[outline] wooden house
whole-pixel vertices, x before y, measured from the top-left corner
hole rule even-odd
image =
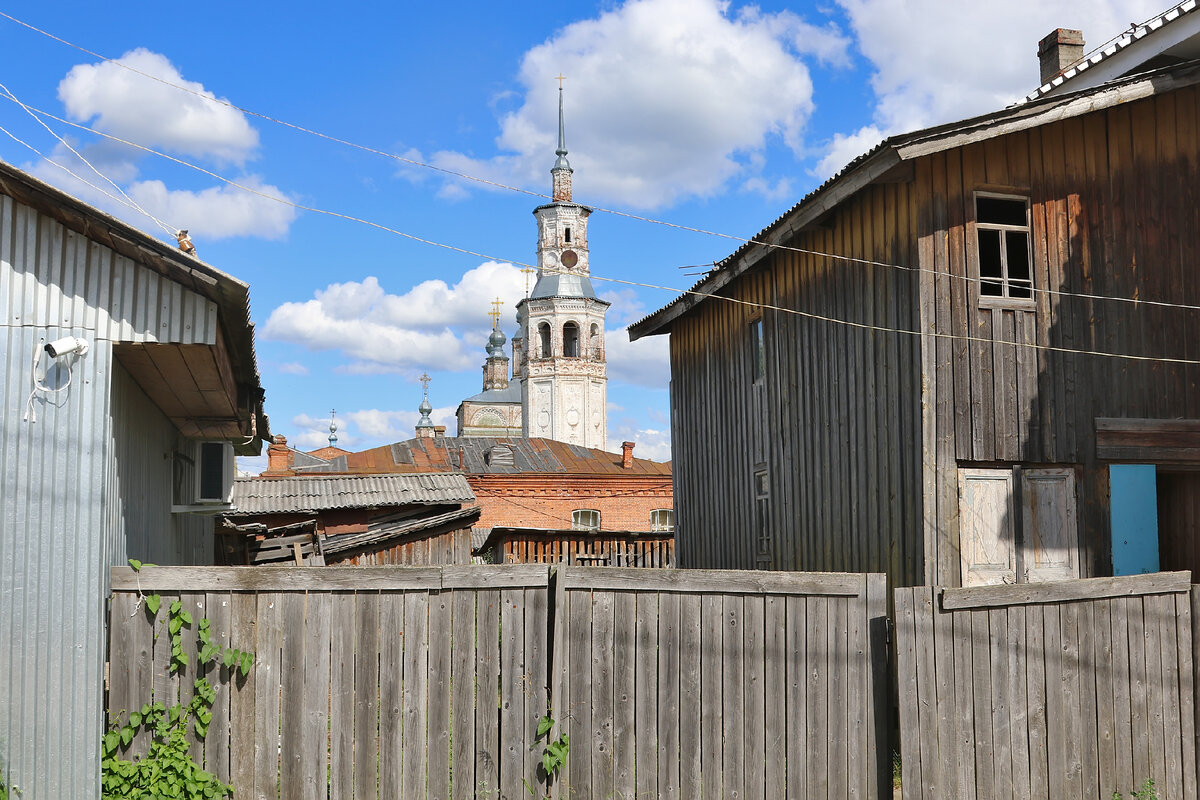
[[[1200,488],[1200,109],[1200,63],[1187,61],[1071,92],[1069,87],[992,114],[890,138],[845,168],[717,266],[688,292],[631,327],[630,338],[669,333],[678,560],[681,567],[887,572],[893,586],[1027,581],[1162,569],[1200,568],[1195,520]]]
[[[225,525],[219,529],[223,564],[240,565],[297,564],[315,565],[419,565],[472,563],[471,529],[480,516],[474,495],[463,475],[427,474],[333,476],[317,475],[271,478],[238,478],[233,491],[234,510],[223,515]]]
[[[528,563],[657,568],[674,568],[674,535],[672,530],[652,531],[639,531],[548,529],[508,526],[493,526],[474,550],[482,563],[497,564]]]
[[[4,389],[0,396],[0,711],[0,780],[17,798],[99,797],[99,740],[102,724],[109,568],[132,558],[160,564],[212,564],[214,549],[211,517],[198,514],[227,506],[235,452],[257,453],[267,433],[246,284],[6,164],[0,163],[0,368]]]

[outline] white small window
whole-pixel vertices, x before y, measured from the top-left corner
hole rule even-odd
[[[651,511],[650,516],[651,532],[670,532],[674,530],[673,509],[656,509]]]
[[[976,193],[975,199],[980,305],[1034,305],[1031,261],[1028,199],[1022,197],[1000,196]]]
[[[577,509],[572,512],[572,530],[599,530],[601,525],[601,516],[599,510],[591,509]]]

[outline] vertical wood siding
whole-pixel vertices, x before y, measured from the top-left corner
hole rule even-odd
[[[917,221],[921,264],[921,327],[984,340],[926,340],[923,345],[924,444],[935,456],[925,467],[927,581],[955,585],[959,583],[957,469],[962,464],[1014,463],[1076,465],[1081,469],[1079,521],[1083,537],[1083,575],[1104,573],[1110,560],[1107,470],[1096,461],[1094,434],[1096,417],[1197,418],[1200,414],[1197,367],[1062,353],[1016,346],[1024,343],[1140,356],[1195,359],[1199,356],[1200,312],[1073,296],[1087,294],[1200,305],[1200,284],[1191,277],[1200,258],[1196,118],[1200,93],[1190,88],[919,159],[915,164],[915,194],[922,199]],[[1027,195],[1031,203],[1031,247],[1035,287],[1069,294],[1036,293],[1036,307],[1026,310],[980,308],[973,193],[981,189]]]
[[[1127,797],[1152,778],[1159,796],[1184,799],[1197,797],[1192,598],[1186,577],[1160,575],[1044,585],[1038,588],[1009,586],[945,591],[924,586],[894,592],[904,800],[971,797],[1012,798],[1112,797],[1115,790]],[[954,592],[977,599],[950,603]]]
[[[556,715],[572,743],[557,789],[560,798],[794,798],[890,798],[885,620],[886,603],[884,575],[829,575],[564,567],[559,570],[554,626],[553,698]]]
[[[880,332],[713,299],[674,323],[671,332],[672,405],[677,547],[681,567],[883,571],[897,584],[914,584],[922,579],[921,399],[919,342],[915,336]],[[738,300],[772,305],[861,324],[913,330],[918,322],[916,272],[780,249],[765,256],[762,264],[721,291]],[[838,208],[828,221],[787,240],[789,246],[906,266],[916,264],[915,209],[909,183],[874,185]],[[749,323],[762,316],[768,369],[761,387],[752,383]],[[769,480],[765,537],[768,559],[759,560],[754,472],[765,466]],[[763,455],[755,455],[758,436],[765,444]]]

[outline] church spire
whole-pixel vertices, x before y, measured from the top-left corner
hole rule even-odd
[[[564,101],[562,83],[564,77],[560,75],[556,78],[560,82],[559,91],[559,127],[557,157],[555,164],[551,171],[553,182],[553,190],[552,194],[554,202],[572,202],[572,183],[571,176],[573,171],[566,157],[567,151],[565,142]]]

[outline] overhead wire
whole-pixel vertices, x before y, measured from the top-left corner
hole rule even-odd
[[[743,300],[726,295],[621,279],[590,273],[591,279],[622,285],[714,299],[762,310],[791,314],[814,320],[868,331],[1028,348],[1033,350],[1151,362],[1181,364],[1200,364],[1198,359],[1149,356],[1039,344],[1034,342],[1000,341],[991,338],[933,331],[919,331],[860,322],[754,301]],[[23,103],[5,88],[5,96],[26,110],[163,158],[200,172],[248,193],[298,209],[362,224],[423,244],[515,266],[536,269],[535,264],[495,256],[411,234],[384,224],[347,214],[298,203],[234,181],[197,165],[131,141],[65,119]],[[150,79],[256,117],[342,144],[471,180],[541,198],[546,195],[430,165],[344,140],[264,115],[146,73],[69,42],[0,11],[0,16],[98,58]],[[847,262],[978,282],[979,278],[919,267],[915,267],[755,240],[601,208],[593,209],[643,221],[768,247]],[[1187,310],[1200,310],[1199,305],[1099,295],[1033,287],[1033,291],[1082,299],[1107,300]],[[82,182],[116,201],[128,205],[156,222],[171,234],[172,229],[140,207],[126,195],[123,201],[45,156],[1,126],[5,134]],[[544,273],[559,274],[563,271],[542,268]],[[89,167],[108,180],[89,162]]]
[[[0,10],[0,16],[39,34],[105,62],[164,85],[245,114],[338,144],[465,180],[541,199],[553,200],[550,195],[435,165],[351,141],[268,115],[151,74],[62,38]],[[869,266],[901,270],[979,284],[983,278],[924,267],[899,264],[765,241],[667,221],[599,206],[588,205],[593,211],[652,224],[758,246]],[[1188,310],[1200,310],[1200,305],[1075,291],[1033,286],[1030,291],[1053,297],[1066,297]],[[237,188],[274,199],[196,166],[83,125],[65,120],[39,109],[33,110],[66,124],[131,145],[226,181]],[[428,240],[376,225],[410,239],[431,244]],[[335,213],[293,204],[298,209],[330,214]],[[720,262],[714,262],[714,270],[707,272],[705,277],[720,268]]]
[[[865,323],[754,301],[749,301],[720,294],[623,279],[590,273],[590,279],[627,286],[651,289],[727,302],[760,310],[768,310],[862,330],[1006,346],[1020,347],[1041,351],[1104,357],[1137,361],[1179,364],[1200,364],[1198,359],[1149,356],[1065,347],[1028,342],[998,341],[992,338],[934,331],[920,331]],[[505,264],[537,270],[536,264],[497,256],[417,236],[380,223],[343,213],[297,203],[236,182],[204,168],[117,137],[100,133],[111,139],[154,154],[199,171],[249,193],[299,209],[362,224],[424,244]],[[567,274],[564,270],[542,268],[542,273]],[[1196,309],[1200,307],[1178,304],[1177,308]],[[12,136],[6,129],[0,127],[0,131]],[[105,192],[111,199],[120,200]]]

